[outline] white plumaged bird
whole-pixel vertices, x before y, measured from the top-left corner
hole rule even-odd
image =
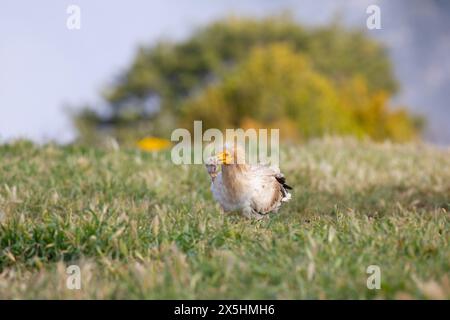
[[[272,212],[277,212],[283,202],[286,202],[292,197],[288,190],[293,189],[285,183],[285,179],[278,167],[259,164],[254,165],[239,161],[236,159],[245,159],[245,152],[238,146],[225,145],[223,151],[210,158],[206,165],[209,174],[211,178],[211,190],[215,200],[219,202],[224,212],[239,212],[246,217],[260,219]],[[221,166],[221,172],[218,171],[218,166]]]

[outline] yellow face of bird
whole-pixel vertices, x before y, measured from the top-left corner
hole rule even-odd
[[[233,164],[234,160],[233,156],[231,154],[228,150],[224,150],[226,151],[221,152],[216,155],[216,157],[219,163],[222,164],[228,165],[229,164]]]

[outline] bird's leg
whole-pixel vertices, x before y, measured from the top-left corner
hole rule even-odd
[[[247,218],[250,219],[251,219],[253,214],[252,213],[252,209],[250,208],[244,208],[242,211],[242,215]]]
[[[252,209],[249,206],[248,208],[244,208],[242,211],[242,215],[247,218],[250,219],[260,220],[268,216],[266,215],[260,214],[256,212]]]

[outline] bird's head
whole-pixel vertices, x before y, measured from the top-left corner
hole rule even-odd
[[[222,151],[216,154],[216,159],[219,164],[229,165],[236,164],[245,164],[245,153],[241,147],[234,144],[226,143],[225,143]]]

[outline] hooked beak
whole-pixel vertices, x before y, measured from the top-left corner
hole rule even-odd
[[[217,162],[220,164],[225,164],[225,165],[229,164],[233,164],[233,157],[227,152],[221,152],[216,155]]]

